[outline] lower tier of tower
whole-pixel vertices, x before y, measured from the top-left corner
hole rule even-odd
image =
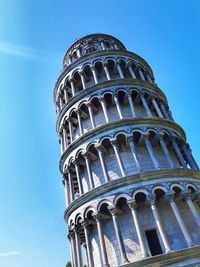
[[[199,264],[197,256],[199,252],[200,240],[200,200],[199,196],[200,184],[200,171],[177,169],[172,169],[166,170],[151,171],[130,176],[125,177],[108,183],[92,190],[76,200],[66,209],[65,218],[68,223],[69,229],[69,238],[71,246],[72,258],[73,267],[82,267],[85,261],[88,267],[145,266],[200,266],[191,264]],[[196,256],[189,257],[193,251]]]

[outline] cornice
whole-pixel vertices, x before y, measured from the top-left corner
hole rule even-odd
[[[94,58],[104,56],[109,56],[116,55],[127,56],[131,57],[135,60],[140,62],[141,64],[145,65],[152,77],[154,77],[153,72],[151,68],[147,62],[141,57],[133,52],[121,50],[100,50],[102,51],[95,52],[88,54],[84,55],[78,59],[74,62],[67,66],[60,75],[57,80],[55,85],[53,94],[54,98],[54,102],[55,102],[57,91],[59,84],[67,73],[72,70],[81,63]]]
[[[187,169],[177,168],[179,169],[166,169],[151,171],[147,171],[131,175],[113,180],[89,191],[75,200],[65,209],[64,213],[64,217],[66,221],[69,217],[76,209],[95,198],[108,192],[117,189],[121,187],[139,183],[140,182],[144,182],[151,181],[163,178],[182,178],[187,177],[200,180],[200,171]]]
[[[181,126],[170,120],[160,118],[148,117],[139,117],[137,118],[131,118],[123,119],[104,124],[96,127],[87,132],[71,143],[68,147],[63,153],[60,159],[59,166],[61,172],[61,174],[63,169],[63,165],[68,155],[75,149],[83,143],[89,139],[93,137],[95,139],[98,134],[105,133],[111,130],[115,129],[116,133],[119,127],[131,125],[129,126],[135,126],[140,127],[149,125],[154,127],[157,126],[165,128],[166,127],[172,129],[181,134],[182,138],[186,141],[186,136],[184,131]]]
[[[168,105],[167,99],[165,95],[160,88],[153,84],[146,81],[135,79],[127,78],[125,79],[117,79],[103,82],[92,86],[83,90],[69,100],[64,106],[57,118],[56,127],[57,132],[59,132],[59,125],[61,121],[63,116],[64,116],[66,111],[72,106],[80,100],[84,98],[84,97],[101,89],[107,89],[107,90],[112,87],[119,86],[138,86],[143,87],[148,90],[149,89],[153,91],[158,94],[167,105]]]

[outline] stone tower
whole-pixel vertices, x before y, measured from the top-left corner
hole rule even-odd
[[[57,130],[61,146],[60,170],[63,176],[63,181],[66,199],[66,208],[64,215],[69,230],[68,237],[70,242],[73,267],[82,267],[85,259],[88,267],[143,266],[154,266],[158,261],[161,266],[200,266],[200,210],[199,206],[200,178],[200,173],[186,140],[185,132],[173,119],[168,104],[166,96],[157,85],[151,68],[145,60],[132,52],[128,52],[123,44],[117,39],[112,36],[104,34],[91,34],[74,42],[65,54],[63,62],[63,70],[56,83],[54,93],[54,97],[57,113]]]

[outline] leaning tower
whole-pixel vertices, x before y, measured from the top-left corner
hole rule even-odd
[[[165,95],[155,82],[154,74],[147,62],[139,56],[126,50],[125,46],[117,39],[112,36],[104,34],[90,34],[74,42],[65,54],[63,62],[63,70],[56,83],[54,91],[54,98],[57,114],[57,122],[56,126],[61,148],[60,170],[62,174],[66,201],[66,207],[64,217],[68,225],[68,237],[70,242],[72,262],[73,267],[81,267],[86,263],[88,267],[145,266],[200,266],[200,172],[187,142],[184,130],[174,121]]]

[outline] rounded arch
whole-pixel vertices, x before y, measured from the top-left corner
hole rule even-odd
[[[75,225],[81,224],[80,223],[83,219],[83,215],[80,213],[78,213],[75,217]]]
[[[187,183],[186,186],[187,189],[191,190],[192,194],[193,193],[198,190],[196,186],[195,185],[191,183]]]
[[[93,216],[96,212],[97,214],[97,210],[96,207],[92,205],[92,206],[87,207],[84,211],[83,213],[83,217],[84,219],[88,219],[89,216]]]
[[[86,152],[84,148],[81,148],[76,152],[75,157],[75,158],[79,158],[78,157]]]
[[[100,211],[102,206],[106,204],[107,206],[108,204],[108,207],[113,205],[113,202],[109,200],[105,199],[101,200],[97,205],[97,212],[99,212]]]
[[[168,190],[167,187],[162,185],[155,185],[152,189],[152,193],[155,193],[156,190],[162,190],[165,194]]]
[[[113,204],[116,205],[117,205],[117,202],[122,198],[126,199],[126,201],[132,200],[132,198],[126,193],[121,193],[117,195],[116,195],[114,199],[113,200]]]
[[[116,132],[113,137],[115,139],[116,139],[121,135],[125,137],[123,138],[127,138],[128,136],[128,134],[126,130],[121,130],[117,132]]]
[[[132,197],[135,201],[136,199],[137,194],[144,194],[146,197],[149,193],[146,189],[140,188],[141,189],[137,189],[137,190],[133,192],[133,193]]]

